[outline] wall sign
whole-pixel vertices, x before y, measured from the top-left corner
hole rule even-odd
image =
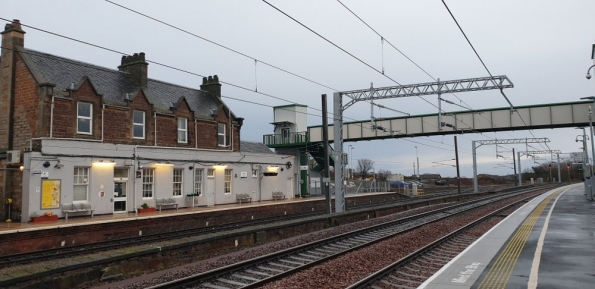
[[[247,178],[247,172],[243,171],[242,171],[240,175],[241,175],[241,178]]]
[[[52,209],[59,208],[60,206],[61,184],[61,180],[41,180],[41,209]]]

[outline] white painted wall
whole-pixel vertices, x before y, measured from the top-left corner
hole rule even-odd
[[[129,145],[118,145],[79,141],[49,139],[42,141],[42,152],[25,152],[25,167],[23,181],[23,209],[21,220],[26,223],[33,213],[40,215],[48,211],[63,217],[62,208],[41,211],[41,173],[46,172],[50,179],[61,179],[61,205],[73,202],[73,175],[75,167],[89,167],[88,199],[97,214],[113,214],[114,168],[128,168],[127,212],[133,212],[144,203],[155,207],[155,198],[174,198],[180,207],[190,207],[191,203],[187,200],[186,195],[194,191],[194,169],[203,168],[203,193],[198,199],[198,206],[203,206],[207,204],[205,193],[207,189],[207,170],[214,167],[215,162],[227,165],[227,169],[232,169],[232,193],[224,194],[224,168],[215,168],[215,204],[223,204],[236,203],[236,193],[251,194],[254,201],[271,200],[273,191],[283,191],[287,198],[294,198],[293,194],[287,194],[287,178],[294,178],[297,173],[293,156],[267,154],[241,154],[237,152],[222,152],[203,150],[136,147]],[[142,198],[142,178],[136,178],[136,172],[139,168],[139,162],[142,167],[155,169],[154,196],[150,198]],[[181,196],[173,196],[173,169],[183,169],[183,187]],[[264,171],[270,165],[278,165],[278,176],[263,177],[252,177],[252,168]],[[99,160],[104,160],[113,164],[97,164]],[[288,161],[292,163],[292,168],[288,169],[284,166]],[[100,191],[103,186],[104,196],[100,198]],[[241,172],[246,172],[246,178],[241,177]],[[167,159],[171,165],[162,165]],[[46,161],[50,164],[47,168],[43,167]],[[60,160],[60,168],[54,167]],[[135,149],[138,160],[134,160]],[[298,190],[294,185],[292,192]]]

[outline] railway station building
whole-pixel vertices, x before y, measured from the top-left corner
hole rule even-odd
[[[117,69],[111,69],[63,57],[25,48],[25,33],[17,19],[2,31],[0,86],[0,192],[3,218],[27,223],[32,216],[48,213],[64,217],[64,212],[74,204],[94,209],[94,214],[109,214],[133,212],[142,205],[155,206],[160,202],[173,203],[179,207],[210,206],[237,202],[239,198],[254,201],[269,200],[281,194],[287,198],[294,198],[296,168],[293,156],[275,154],[263,144],[240,140],[243,118],[237,117],[221,98],[221,85],[217,75],[203,78],[199,89],[186,87],[149,78],[145,53],[123,56]]]

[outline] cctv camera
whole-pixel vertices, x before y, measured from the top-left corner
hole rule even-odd
[[[586,76],[587,79],[590,79],[591,77],[592,76],[588,73]]]

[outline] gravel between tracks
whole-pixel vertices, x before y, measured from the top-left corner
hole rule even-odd
[[[143,288],[195,274],[211,270],[232,264],[289,248],[310,242],[334,236],[389,221],[441,208],[447,206],[452,205],[452,203],[446,203],[442,204],[422,207],[378,218],[371,219],[355,223],[347,224],[320,231],[282,240],[275,242],[249,248],[228,254],[214,257],[186,265],[151,273],[126,280],[107,284],[100,285],[96,288],[104,289],[111,288],[117,289],[124,288]]]
[[[416,250],[451,232],[456,229],[477,219],[505,205],[526,197],[525,195],[497,202],[468,212],[464,214],[451,217],[444,220],[425,225],[417,229],[391,238],[341,256],[329,261],[310,268],[275,282],[269,284],[263,287],[268,289],[277,288],[345,288]]]

